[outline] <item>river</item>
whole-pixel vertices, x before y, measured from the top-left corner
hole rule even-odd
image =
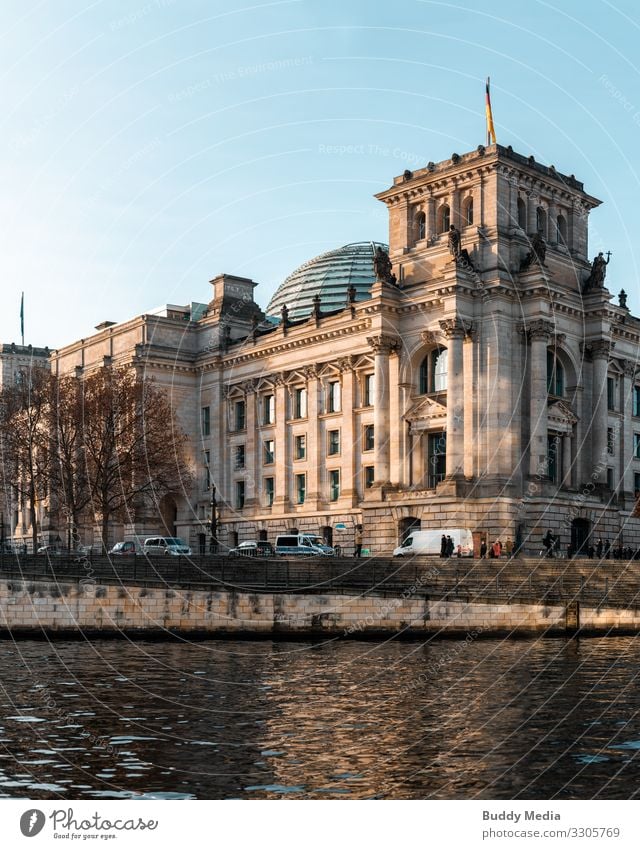
[[[640,642],[635,638],[484,640],[471,637],[467,640],[383,643],[332,641],[321,644],[261,641],[133,642],[125,641],[0,641],[0,796],[45,799],[138,798],[378,798],[393,799],[502,798],[633,798],[640,787],[640,686]]]

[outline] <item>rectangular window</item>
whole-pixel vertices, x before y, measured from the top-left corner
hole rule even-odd
[[[201,408],[201,427],[203,436],[210,436],[210,407],[206,406]]]
[[[332,430],[328,432],[328,455],[335,455],[340,453],[340,430]]]
[[[366,374],[364,378],[363,406],[372,406],[374,397],[374,374]]]
[[[428,488],[434,489],[438,483],[444,479],[446,472],[446,431],[442,433],[428,434]]]
[[[640,433],[634,433],[634,456],[636,459],[640,459]]]
[[[245,501],[245,481],[236,481],[235,488],[235,505],[236,509],[243,509]]]
[[[241,431],[245,429],[246,425],[246,406],[245,401],[236,401],[234,407],[234,429],[237,431]]]
[[[263,406],[263,424],[267,425],[275,423],[275,398],[273,394],[263,396],[262,402]]]
[[[333,381],[328,384],[328,391],[327,412],[333,413],[334,412],[341,412],[341,387],[339,381]]]
[[[633,389],[633,413],[632,413],[634,417],[640,417],[640,386],[634,386]]]
[[[273,464],[275,459],[275,447],[273,439],[269,439],[264,441],[264,456],[263,461],[264,465]]]
[[[306,458],[306,435],[296,435],[295,438],[295,460],[302,460]]]
[[[340,470],[330,470],[329,474],[330,501],[337,501],[340,496]]]
[[[615,379],[612,377],[607,377],[607,404],[608,410],[612,411],[615,410]]]
[[[299,474],[295,476],[296,484],[296,499],[298,504],[302,504],[305,502],[306,492],[306,474]]]
[[[364,484],[367,489],[372,487],[374,483],[375,477],[375,466],[365,466],[364,469]]]
[[[548,447],[547,454],[547,476],[555,483],[557,483],[560,464],[560,449],[561,441],[559,437],[555,436],[549,436],[547,442]]]
[[[613,475],[613,468],[607,468],[606,475],[606,482],[608,490],[614,490]]]
[[[375,443],[374,434],[374,424],[369,424],[364,426],[363,451],[373,451]]]
[[[294,418],[298,419],[307,417],[307,392],[306,388],[303,387],[294,389]]]
[[[275,482],[273,477],[268,477],[264,479],[264,483],[265,501],[267,506],[272,506],[274,500]]]
[[[236,445],[234,455],[234,467],[236,470],[245,468],[246,456],[245,445],[244,444],[240,445]]]
[[[614,454],[614,442],[615,444],[614,435],[614,429],[610,427],[607,430],[607,452],[610,456]]]
[[[210,490],[211,486],[210,463],[210,452],[205,450],[204,455],[204,490],[206,491]]]

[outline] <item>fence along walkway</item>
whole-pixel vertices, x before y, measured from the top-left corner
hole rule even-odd
[[[0,560],[0,579],[27,581],[45,580],[60,583],[80,583],[86,585],[101,583],[175,588],[284,593],[345,593],[401,596],[428,595],[434,598],[513,603],[565,603],[574,600],[593,606],[640,607],[640,561],[555,560],[526,558],[491,560],[465,560],[416,557],[410,560],[383,558],[356,559],[350,558],[234,558],[218,556],[194,557],[58,557],[1,555]]]

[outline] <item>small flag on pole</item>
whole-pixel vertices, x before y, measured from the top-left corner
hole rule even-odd
[[[486,83],[486,114],[487,136],[487,145],[496,144],[496,137],[492,113],[490,94],[490,79],[488,76]]]
[[[24,292],[22,292],[21,302],[20,315],[21,332],[22,342],[23,347],[24,345]]]

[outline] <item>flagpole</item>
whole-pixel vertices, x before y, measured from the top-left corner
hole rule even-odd
[[[24,292],[22,292],[21,301],[20,320],[21,318],[21,329],[22,347],[24,347]]]

